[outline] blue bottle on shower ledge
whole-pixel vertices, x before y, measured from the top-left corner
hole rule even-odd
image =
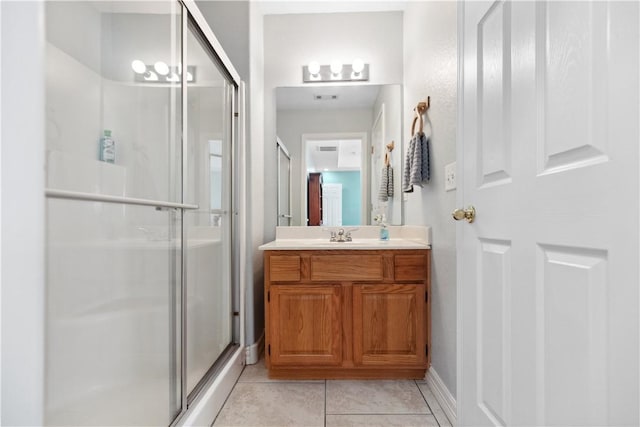
[[[383,241],[388,241],[389,239],[389,231],[386,225],[381,225],[380,230],[380,240]]]
[[[111,137],[111,131],[105,128],[103,136],[100,138],[99,153],[99,160],[110,163],[115,163],[115,141]]]

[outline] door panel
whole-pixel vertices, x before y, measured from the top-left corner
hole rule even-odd
[[[277,285],[270,287],[270,302],[269,307],[271,352],[270,359],[272,365],[284,365],[288,364],[299,365],[338,365],[342,359],[342,328],[341,315],[342,311],[341,294],[341,285],[302,286],[298,285]]]
[[[539,391],[544,398],[543,404],[547,418],[559,424],[587,425],[596,422],[602,425],[607,424],[606,409],[608,381],[607,376],[607,302],[608,298],[607,261],[607,251],[561,246],[539,245],[537,252],[536,290],[538,305],[537,343],[541,377],[544,389]],[[565,405],[577,407],[586,405],[588,410],[580,414],[567,413]]]
[[[478,26],[478,101],[482,107],[479,111],[478,130],[478,169],[479,185],[492,185],[509,182],[511,176],[510,171],[510,143],[508,124],[510,89],[510,42],[509,19],[510,3],[496,2],[492,6],[482,18]]]
[[[405,285],[353,285],[353,320],[354,362],[358,365],[409,365],[422,367],[426,362],[426,338],[424,314],[425,294],[425,285],[411,284]]]
[[[476,322],[478,333],[478,339],[477,343],[479,364],[482,368],[478,373],[478,401],[483,411],[499,425],[505,425],[507,402],[510,392],[509,354],[510,338],[511,301],[509,297],[512,284],[511,241],[480,239],[478,266],[479,270],[478,279],[478,308]]]
[[[187,57],[197,73],[187,85],[186,162],[186,201],[198,205],[199,209],[185,212],[184,220],[186,256],[186,330],[187,392],[192,400],[198,390],[198,384],[202,385],[207,373],[232,342],[232,277],[231,273],[232,253],[232,239],[231,192],[232,186],[231,85],[194,25],[189,24],[187,36]]]
[[[607,117],[600,113],[608,111],[607,98],[607,24],[610,20],[609,7],[605,2],[550,2],[537,5],[538,21],[536,31],[536,42],[538,46],[537,79],[540,84],[538,101],[543,112],[542,130],[539,141],[539,174],[579,167],[606,161]]]
[[[634,2],[466,2],[463,6],[463,101],[461,119],[461,162],[464,173],[457,200],[461,206],[474,205],[477,211],[476,222],[459,224],[459,293],[460,356],[458,421],[462,425],[639,425],[639,358],[638,221],[624,221],[620,209],[638,210],[639,70],[639,5]]]

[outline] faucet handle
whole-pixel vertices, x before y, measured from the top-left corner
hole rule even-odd
[[[328,228],[322,228],[322,231],[326,231],[330,233],[330,242],[336,242],[337,240],[337,238],[336,231]]]
[[[350,242],[352,241],[351,231],[347,231],[345,237],[345,241]]]

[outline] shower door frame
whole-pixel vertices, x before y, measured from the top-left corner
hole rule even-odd
[[[291,155],[286,147],[279,137],[276,137],[277,153],[277,180],[278,184],[277,199],[277,218],[278,226],[280,226],[280,219],[283,219],[287,221],[286,226],[291,226],[292,218],[292,209],[291,194],[292,190],[291,175]],[[281,171],[282,173],[281,154],[287,159],[288,180],[287,185],[288,192],[287,199],[288,200],[287,213],[281,213],[282,191],[282,180]]]
[[[217,414],[240,374],[245,362],[245,268],[247,264],[246,253],[246,211],[241,189],[246,189],[246,167],[243,159],[245,134],[244,130],[245,120],[244,83],[197,6],[194,0],[176,0],[183,7],[182,20],[182,63],[187,64],[188,53],[186,48],[190,21],[199,31],[201,38],[209,46],[204,46],[217,58],[220,71],[227,76],[232,87],[230,124],[231,134],[231,220],[231,269],[230,273],[233,317],[232,326],[232,343],[237,339],[238,346],[229,354],[223,354],[224,363],[216,369],[211,369],[203,378],[194,396],[190,399],[187,387],[187,313],[186,309],[187,281],[185,274],[187,264],[185,245],[182,245],[182,263],[181,298],[183,302],[181,309],[181,392],[182,400],[181,411],[172,422],[171,426],[210,424]],[[188,120],[187,111],[187,85],[183,80],[182,89],[182,187],[182,200],[184,204],[187,193],[188,160],[187,155]],[[182,234],[182,242],[186,241],[186,230],[183,209]]]

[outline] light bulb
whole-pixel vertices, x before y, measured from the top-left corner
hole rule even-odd
[[[154,68],[156,72],[160,75],[166,75],[169,73],[169,69],[168,65],[165,62],[159,61],[154,64]]]
[[[314,76],[317,76],[320,70],[320,66],[318,62],[317,61],[313,61],[309,63],[308,68],[309,73]]]
[[[145,64],[141,60],[135,59],[137,60],[132,61],[131,66],[134,72],[138,74],[143,74],[146,72],[147,68]]]
[[[333,61],[331,64],[330,68],[332,73],[335,75],[337,75],[341,72],[342,68],[342,63],[338,61]]]
[[[364,67],[364,62],[360,59],[358,58],[353,61],[352,68],[354,73],[359,74],[363,71]]]

